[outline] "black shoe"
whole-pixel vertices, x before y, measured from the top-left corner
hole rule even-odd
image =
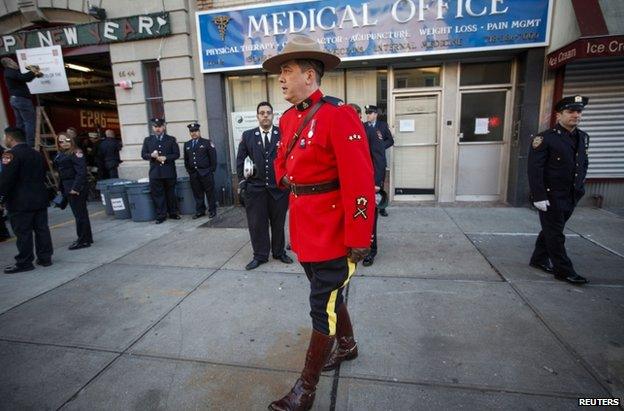
[[[260,261],[254,258],[251,262],[246,265],[245,268],[247,270],[252,270],[260,266],[260,265],[265,263],[265,261]]]
[[[175,220],[180,220],[181,218],[182,217],[178,214],[173,214],[168,217]]]
[[[530,262],[530,266],[538,269],[550,274],[554,274],[554,268],[551,262],[547,261],[546,263],[538,263]]]
[[[379,215],[384,216],[382,217],[387,217],[388,215],[387,211],[385,210],[387,209],[380,209],[379,211]]]
[[[159,224],[163,223],[166,219],[165,217],[159,217],[161,218],[156,218],[155,223],[155,224]]]
[[[12,274],[22,272],[30,271],[35,269],[35,267],[31,264],[27,266],[21,266],[15,265],[9,266],[4,268],[4,273],[7,274]]]
[[[557,280],[569,282],[569,283],[579,285],[588,283],[588,280],[581,276],[575,273],[566,275],[567,274],[561,274],[555,273],[554,276]]]
[[[205,213],[197,213],[191,218],[193,219],[197,219],[206,215]]]
[[[216,212],[210,212],[208,216],[210,220],[211,219],[216,217]]]
[[[34,262],[38,265],[45,267],[51,266],[53,264],[51,260],[42,260],[38,259]]]
[[[72,243],[68,248],[70,250],[75,250],[85,248],[87,248],[91,246],[91,243],[87,242],[82,242],[80,243],[76,241],[77,242]]]
[[[292,264],[293,262],[292,258],[286,254],[284,251],[284,253],[277,257],[273,257],[276,259],[286,264]]]
[[[365,266],[370,266],[374,264],[374,262],[375,256],[369,254],[363,259],[362,264]]]

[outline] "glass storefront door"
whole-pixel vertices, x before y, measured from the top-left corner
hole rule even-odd
[[[497,201],[502,199],[503,179],[503,159],[506,153],[505,139],[507,103],[509,90],[493,89],[495,90],[482,90],[466,91],[461,93],[460,126],[458,156],[457,201]]]
[[[437,151],[439,130],[439,93],[423,95],[398,95],[394,97],[394,135],[395,143],[393,151],[393,176],[394,200],[435,200]]]

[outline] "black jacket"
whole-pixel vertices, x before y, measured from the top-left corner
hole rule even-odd
[[[150,162],[149,178],[177,178],[175,162],[180,156],[179,147],[175,138],[165,133],[160,141],[155,135],[151,135],[145,138],[142,149],[142,158]],[[158,160],[151,157],[151,153],[155,150],[157,150],[159,154],[166,157],[165,162],[161,164]]]
[[[45,184],[45,173],[44,160],[40,153],[23,142],[6,151],[2,155],[2,171],[0,174],[0,196],[6,204],[9,211],[35,211],[47,208],[48,204],[47,192]]]
[[[585,192],[584,184],[588,166],[588,156],[589,138],[588,134],[578,128],[572,133],[558,125],[535,135],[532,139],[528,157],[528,175],[532,198],[533,202],[548,200],[553,208],[562,209],[569,209],[575,206]]]
[[[288,191],[277,188],[274,169],[274,163],[280,138],[280,132],[278,127],[273,126],[272,133],[268,150],[265,150],[263,143],[263,135],[259,127],[245,131],[242,136],[238,149],[237,156],[237,173],[240,182],[244,179],[243,172],[245,158],[249,156],[255,165],[256,171],[255,175],[247,179],[248,189],[250,185],[254,187],[264,187],[269,190],[273,198],[277,199],[281,196],[288,195]]]
[[[26,98],[30,98],[31,95],[26,83],[32,81],[36,77],[33,73],[29,71],[23,74],[17,69],[7,68],[6,67],[4,71],[5,82],[9,92],[9,96],[17,96]]]
[[[378,136],[381,136],[383,142],[385,150],[394,145],[394,140],[388,125],[385,121],[377,120],[374,126],[370,123],[366,123],[377,132]]]
[[[366,133],[369,145],[370,152],[374,170],[374,174],[375,186],[382,187],[385,175],[386,162],[385,153],[385,149],[382,137],[377,134],[376,130],[367,123],[363,123]]]
[[[59,175],[61,191],[67,196],[71,190],[81,193],[86,190],[87,182],[87,166],[85,156],[82,150],[78,149],[73,153],[65,153],[59,152],[54,159],[53,163]]]
[[[216,150],[212,142],[208,139],[199,137],[193,148],[193,140],[191,139],[184,144],[184,164],[186,169],[189,174],[195,170],[202,176],[207,176],[216,171],[217,161],[217,157]]]
[[[108,168],[114,167],[120,164],[121,161],[119,153],[122,147],[121,143],[118,139],[114,138],[106,138],[100,142],[97,154],[98,158],[100,164]]]

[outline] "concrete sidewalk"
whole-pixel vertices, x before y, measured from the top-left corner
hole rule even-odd
[[[253,271],[243,270],[252,253],[241,209],[221,209],[215,221],[183,219],[158,225],[112,219],[90,204],[95,244],[87,249],[68,251],[75,229],[70,212],[51,211],[52,236],[55,245],[54,266],[0,278],[0,410],[43,409],[94,410],[264,410],[271,401],[287,393],[302,367],[310,329],[307,281],[299,264],[285,265],[274,260]],[[624,219],[604,210],[578,209],[567,227],[567,247],[578,271],[592,282],[581,288],[557,281],[527,264],[539,227],[536,213],[523,208],[390,206],[389,217],[379,219],[380,252],[373,267],[360,267],[346,294],[361,355],[334,372],[324,373],[318,388],[314,410],[542,409],[561,410],[577,408],[578,398],[624,398]],[[8,265],[16,251],[14,242],[0,243],[0,261]]]

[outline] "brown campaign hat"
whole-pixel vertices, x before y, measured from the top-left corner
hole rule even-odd
[[[281,53],[274,56],[264,61],[262,65],[264,69],[272,73],[280,73],[280,66],[287,61],[295,59],[310,59],[319,61],[323,64],[326,71],[333,69],[340,63],[340,58],[333,54],[323,51],[319,43],[315,40],[309,37],[302,35],[292,35],[285,45]]]

